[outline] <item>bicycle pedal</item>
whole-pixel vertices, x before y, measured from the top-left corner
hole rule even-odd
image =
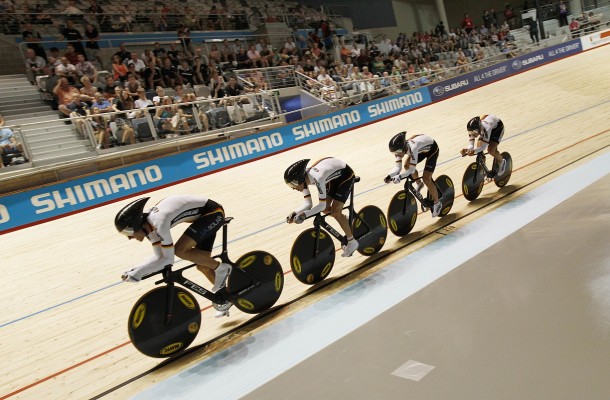
[[[218,311],[225,311],[232,307],[233,304],[229,301],[224,302],[226,303],[220,303],[222,304],[216,303],[212,303],[214,309]]]

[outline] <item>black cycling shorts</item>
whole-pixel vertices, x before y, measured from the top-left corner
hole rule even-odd
[[[346,167],[342,170],[340,175],[336,178],[330,181],[327,193],[333,199],[345,204],[352,190],[355,179],[355,175],[353,170],[347,164]]]
[[[224,223],[224,210],[221,205],[209,199],[204,207],[204,211],[199,219],[193,222],[186,230],[184,234],[192,239],[197,243],[196,248],[202,250],[210,252],[212,251],[216,233]]]

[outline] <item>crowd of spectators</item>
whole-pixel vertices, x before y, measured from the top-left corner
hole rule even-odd
[[[362,38],[358,38],[359,45],[340,44],[339,59],[334,59],[327,54],[324,41],[316,42],[313,46],[308,45],[305,56],[296,62],[296,71],[308,77],[304,84],[313,93],[327,100],[343,98],[362,100],[361,93],[369,93],[369,98],[391,94],[447,78],[449,74],[459,74],[469,72],[474,64],[493,56],[511,58],[518,52],[507,22],[498,25],[496,18],[485,18],[496,13],[485,10],[482,23],[478,25],[466,14],[460,26],[447,30],[441,21],[433,31],[423,31],[415,32],[410,36],[400,33],[395,41],[385,37],[378,43]]]
[[[47,51],[40,45],[40,35],[30,22],[23,26],[22,35],[27,44],[26,71],[33,84],[38,76],[45,76],[44,89],[53,96],[59,112],[73,120],[79,133],[86,135],[87,123],[96,129],[99,147],[104,148],[113,144],[112,132],[121,131],[121,136],[113,141],[117,144],[133,143],[139,135],[131,121],[142,119],[149,107],[157,107],[149,112],[160,137],[222,127],[226,123],[248,120],[251,115],[241,115],[243,104],[253,104],[254,111],[262,111],[264,107],[258,96],[241,96],[269,89],[269,84],[256,69],[283,66],[287,69],[275,69],[275,77],[294,84],[292,70],[302,77],[301,83],[313,93],[326,100],[335,100],[354,93],[371,93],[375,96],[390,94],[470,71],[474,63],[482,61],[491,55],[510,58],[516,55],[517,49],[510,31],[511,14],[505,11],[502,23],[493,9],[484,10],[478,19],[465,14],[459,26],[447,30],[442,21],[433,30],[414,32],[409,36],[401,32],[395,40],[385,37],[377,43],[366,36],[355,35],[353,44],[333,41],[333,27],[324,20],[317,21],[318,28],[303,36],[295,34],[286,38],[284,43],[271,45],[266,38],[246,42],[237,39],[208,44],[192,43],[189,30],[193,23],[178,23],[176,42],[157,44],[138,52],[122,43],[109,60],[103,59],[98,44],[99,32],[95,24],[87,23],[84,36],[74,26],[73,18],[82,18],[76,9],[70,9],[62,34],[67,44],[63,51],[53,47]],[[193,106],[192,102],[204,99],[212,100],[205,109]],[[235,114],[227,122],[222,113],[232,106]],[[98,75],[103,69],[111,73],[100,82]],[[249,72],[239,74],[242,84],[236,79],[235,70]],[[90,0],[90,8],[100,8],[95,1]],[[159,95],[166,90],[171,95]],[[229,101],[226,96],[237,96]]]
[[[264,22],[284,21],[293,26],[319,20],[322,14],[313,8],[295,3],[286,4],[282,1],[271,2],[259,0],[188,0],[184,2],[132,2],[117,0],[72,0],[41,4],[33,2],[22,2],[15,0],[0,0],[0,24],[4,34],[18,34],[20,24],[27,23],[49,27],[59,28],[68,18],[77,24],[92,24],[102,32],[161,31],[194,30],[212,31],[217,30],[241,30],[254,29]]]
[[[188,40],[188,31],[178,31],[180,39],[165,46],[158,42],[143,51],[135,51],[122,43],[109,60],[103,60],[96,42],[100,34],[90,23],[83,37],[69,19],[62,33],[67,42],[64,51],[52,47],[47,53],[39,43],[39,35],[31,24],[24,25],[22,35],[27,42],[26,71],[34,84],[37,76],[46,76],[44,89],[55,99],[57,108],[64,116],[72,119],[79,133],[86,135],[86,122],[96,129],[99,148],[111,146],[118,127],[121,132],[116,144],[133,143],[138,135],[131,121],[143,118],[144,108],[162,106],[151,113],[158,135],[180,134],[220,127],[217,114],[233,105],[233,113],[240,114],[243,104],[253,103],[253,111],[263,111],[262,104],[247,96],[240,100],[239,96],[269,89],[269,83],[256,71],[241,75],[243,85],[237,81],[233,71],[282,66],[289,67],[285,70],[277,69],[276,76],[291,69],[308,78],[311,91],[328,100],[336,99],[348,90],[388,94],[443,78],[449,69],[461,73],[469,71],[471,62],[487,58],[486,48],[512,56],[511,37],[507,22],[499,25],[494,18],[485,18],[485,10],[482,24],[477,25],[466,15],[461,26],[447,30],[441,22],[430,32],[415,32],[410,36],[401,33],[395,40],[384,38],[379,44],[366,39],[351,45],[344,44],[335,52],[331,25],[324,20],[318,22],[319,29],[308,32],[307,36],[295,35],[287,37],[282,45],[273,46],[264,38],[246,43],[239,39],[225,40],[205,48]],[[189,103],[202,98],[212,99],[211,110],[196,111]],[[110,73],[101,83],[97,78],[102,69]],[[156,96],[160,89],[171,90],[172,96]],[[250,115],[232,117],[233,122],[247,120]],[[294,78],[287,73],[279,79],[289,80]],[[238,96],[230,102],[223,100],[226,96]],[[130,111],[119,116],[118,111]],[[113,117],[103,117],[109,112]],[[74,9],[70,17],[77,15]]]

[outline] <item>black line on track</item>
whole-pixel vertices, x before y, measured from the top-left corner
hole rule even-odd
[[[345,274],[331,279],[327,279],[313,286],[303,294],[294,299],[258,314],[249,320],[206,342],[196,346],[190,347],[176,356],[167,359],[160,363],[156,366],[133,377],[89,399],[92,400],[97,400],[137,380],[169,365],[182,358],[204,349],[213,343],[250,325],[259,320],[282,310],[288,306],[301,300],[313,293],[318,291],[357,273],[364,271],[367,267],[375,265],[379,261],[415,243],[436,233],[446,236],[447,234],[439,231],[491,205],[512,195],[517,192],[586,158],[609,147],[609,144],[584,155],[533,180],[507,193],[496,198],[492,198],[489,202],[474,209],[469,212],[438,227],[413,240],[403,244],[394,249],[381,252],[378,256],[363,263]]]

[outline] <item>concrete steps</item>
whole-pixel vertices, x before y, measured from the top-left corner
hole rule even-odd
[[[90,157],[95,154],[95,150],[89,141],[82,139],[74,129],[74,125],[65,123],[66,119],[61,119],[58,112],[51,109],[41,98],[37,88],[29,83],[25,75],[0,76],[0,111],[7,121],[7,125],[15,125],[20,127],[20,131],[32,157],[32,164],[37,165],[49,165],[54,163]]]

